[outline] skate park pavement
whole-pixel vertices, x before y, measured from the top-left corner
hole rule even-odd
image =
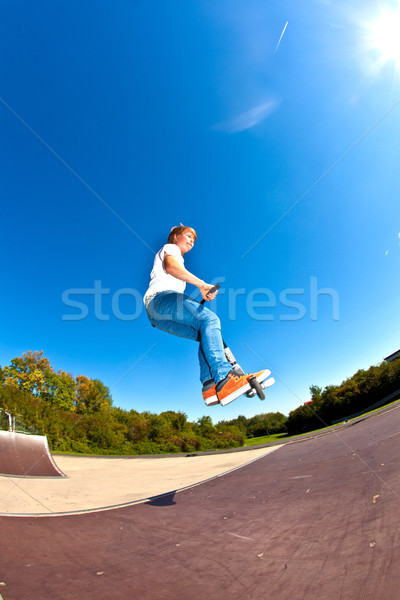
[[[124,506],[125,492],[118,494],[119,507],[75,514],[44,513],[43,506],[36,507],[36,515],[27,513],[22,516],[0,516],[0,600],[68,600],[73,597],[88,600],[122,600],[139,598],[143,600],[211,600],[322,600],[398,600],[400,585],[400,402],[384,411],[350,421],[341,428],[280,446],[278,450],[266,453],[266,448],[236,453],[244,458],[242,464],[234,464],[235,454],[147,459],[105,459],[110,471],[108,477],[96,474],[97,459],[87,459],[86,476],[82,467],[81,487],[87,497],[82,506],[87,506],[92,490],[84,478],[102,480],[102,487],[112,487],[118,462],[137,463],[137,472],[119,471],[130,481],[131,491],[149,468],[148,487],[137,494],[151,497],[134,504],[131,494]],[[59,485],[74,479],[74,457],[65,457],[65,463],[56,455],[57,464],[68,477],[49,480],[2,478],[2,506],[17,484]],[[183,470],[204,460],[204,471],[192,485]],[[35,497],[55,511],[49,494]],[[213,462],[218,459],[220,472],[212,474]],[[25,495],[37,493],[34,488],[24,488]],[[64,508],[73,501],[65,493]],[[162,480],[168,493],[160,495]]]
[[[277,449],[277,446],[232,453],[217,453],[202,455],[151,457],[112,457],[55,455],[54,460],[66,478],[42,478],[0,477],[0,515],[37,515],[75,513],[107,509],[138,502],[163,494],[184,489],[242,466]]]

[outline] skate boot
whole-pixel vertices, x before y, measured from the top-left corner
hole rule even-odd
[[[216,384],[216,391],[219,402],[223,406],[231,402],[241,395],[247,392],[251,387],[248,381],[249,374],[240,375],[232,369],[228,374],[226,378]]]
[[[268,378],[271,373],[271,371],[267,369],[252,374],[248,376],[248,378],[255,377],[259,383],[261,383],[266,379]]]
[[[203,383],[202,393],[204,401],[207,406],[211,406],[219,404],[219,400],[217,396],[216,389],[216,385],[213,379],[211,379]]]

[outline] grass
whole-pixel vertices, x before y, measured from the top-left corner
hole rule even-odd
[[[281,438],[287,436],[287,434],[285,433],[278,433],[280,434],[276,434],[247,439],[245,443],[245,446],[250,446],[267,443],[277,441]]]
[[[379,411],[383,408],[389,407],[400,401],[400,398],[397,398],[397,399],[390,402],[384,405],[378,407],[374,409],[367,412],[363,412],[357,416],[350,419],[343,418],[338,424],[342,424],[345,422],[351,421],[365,416],[365,415],[369,415]]]
[[[244,446],[250,446],[267,443],[271,442],[278,441],[282,438],[290,439],[292,437],[298,437],[305,436],[309,435],[313,433],[319,433],[325,429],[332,429],[346,422],[350,422],[354,420],[359,419],[366,416],[379,411],[396,403],[400,401],[400,398],[397,399],[385,405],[381,406],[357,416],[350,419],[343,418],[343,420],[333,425],[329,425],[318,429],[313,431],[309,431],[302,434],[298,434],[291,436],[287,436],[287,434],[283,433],[252,438],[247,439]]]

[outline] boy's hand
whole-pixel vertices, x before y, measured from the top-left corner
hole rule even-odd
[[[214,299],[218,293],[218,290],[216,290],[211,294],[209,294],[209,291],[215,286],[210,284],[204,283],[203,285],[199,286],[199,289],[201,293],[203,300],[208,301],[210,301]]]

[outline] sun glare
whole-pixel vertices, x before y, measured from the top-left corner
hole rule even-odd
[[[369,45],[371,49],[377,56],[378,63],[382,66],[389,61],[393,61],[396,67],[400,69],[400,2],[395,9],[387,10],[382,11],[375,23],[370,23],[368,28],[369,30]]]

